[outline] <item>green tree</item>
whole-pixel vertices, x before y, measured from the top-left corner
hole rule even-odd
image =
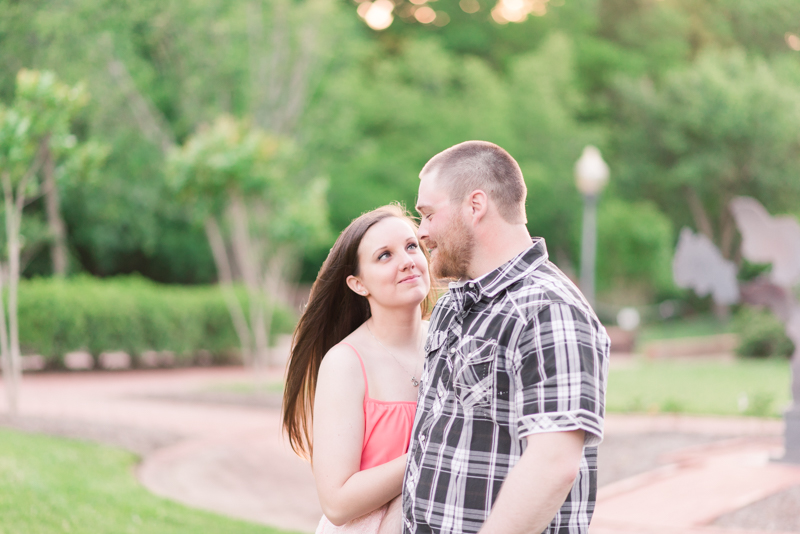
[[[18,74],[14,101],[10,107],[0,106],[0,183],[3,197],[6,249],[5,261],[0,264],[0,296],[4,291],[4,279],[8,284],[8,300],[0,305],[0,352],[3,362],[3,374],[6,381],[11,413],[16,413],[19,383],[21,375],[20,360],[19,329],[17,314],[17,293],[21,269],[20,260],[22,247],[21,232],[24,207],[32,200],[48,192],[46,188],[55,188],[54,163],[55,154],[68,152],[75,147],[75,140],[68,130],[69,118],[77,107],[82,106],[87,97],[83,86],[69,86],[58,81],[52,73],[22,70]],[[47,178],[42,186],[36,178],[43,168]]]
[[[536,51],[513,58],[506,75],[495,70],[489,62],[478,57],[460,57],[442,46],[436,39],[408,39],[397,55],[379,56],[376,50],[361,51],[357,65],[327,82],[323,96],[328,105],[313,108],[306,119],[307,146],[317,168],[331,175],[330,203],[332,227],[338,231],[364,211],[397,199],[412,207],[416,199],[419,172],[430,156],[453,145],[472,138],[495,142],[509,151],[520,162],[529,190],[529,227],[532,234],[545,237],[554,252],[567,263],[576,247],[574,225],[579,222],[581,201],[572,177],[572,168],[585,143],[596,142],[601,135],[596,129],[579,124],[575,117],[583,99],[575,89],[573,49],[570,39],[562,34],[551,34]]]
[[[0,0],[0,98],[12,98],[16,72],[23,67],[54,70],[71,84],[84,79],[96,97],[72,122],[78,139],[101,139],[111,147],[101,180],[88,187],[76,181],[58,183],[70,248],[83,268],[98,276],[134,271],[162,281],[211,282],[217,276],[207,238],[164,189],[164,164],[169,147],[182,144],[199,126],[222,113],[252,118],[255,126],[289,138],[307,156],[297,176],[331,175],[329,198],[333,226],[339,229],[361,212],[391,200],[414,201],[417,171],[434,152],[468,138],[483,138],[502,144],[519,160],[528,181],[530,232],[546,237],[555,258],[565,267],[577,250],[580,199],[573,187],[571,167],[585,143],[600,145],[612,168],[612,180],[621,180],[625,187],[610,188],[605,197],[650,198],[679,225],[693,221],[684,194],[667,194],[652,184],[656,175],[676,162],[657,162],[645,134],[652,115],[635,102],[644,98],[635,80],[650,79],[653,93],[663,95],[677,73],[693,70],[713,48],[721,61],[740,48],[750,69],[761,61],[784,88],[798,85],[796,53],[788,48],[783,34],[799,31],[800,4],[795,0],[577,0],[548,2],[545,16],[529,16],[524,23],[496,24],[489,14],[496,0],[478,0],[478,12],[466,13],[458,0],[440,0],[429,5],[450,18],[445,27],[417,22],[410,0],[395,1],[395,22],[384,32],[371,31],[356,14],[356,3],[326,0],[226,2],[222,0],[109,2],[104,0]],[[46,228],[46,206],[40,201],[25,210],[31,235]],[[50,274],[46,253],[35,258],[28,272]],[[313,275],[328,247],[321,245],[305,276]],[[719,215],[701,194],[702,203],[715,227]],[[619,78],[629,79],[628,88],[621,91]],[[685,105],[675,97],[666,106]]]
[[[304,183],[295,175],[297,158],[287,140],[226,116],[221,116],[210,126],[201,128],[170,155],[168,174],[170,185],[195,219],[203,226],[213,253],[219,279],[241,346],[243,358],[247,364],[266,365],[274,301],[288,302],[291,286],[295,279],[303,248],[327,238],[326,182],[320,178]],[[234,272],[240,273],[248,293],[248,314],[244,312],[233,290]]]
[[[727,206],[735,195],[749,195],[759,199],[772,211],[793,210],[800,195],[800,182],[796,178],[800,172],[800,90],[778,78],[766,60],[748,58],[742,51],[728,53],[708,52],[702,54],[692,65],[673,71],[658,85],[646,79],[621,81],[617,86],[621,125],[615,135],[616,151],[620,158],[617,190],[626,197],[651,199],[679,225],[691,225],[717,243],[724,256],[731,257],[735,242],[735,225]]]
[[[226,2],[222,0],[107,2],[101,0],[29,1],[0,0],[0,94],[13,94],[13,74],[22,66],[57,70],[62,80],[85,80],[95,96],[92,107],[84,109],[76,121],[80,139],[101,139],[111,147],[102,181],[88,188],[74,183],[63,189],[63,207],[71,247],[84,269],[100,276],[135,270],[162,281],[211,282],[215,276],[213,259],[204,235],[178,210],[163,188],[163,167],[171,145],[182,143],[201,123],[211,121],[221,113],[252,117],[257,126],[294,138],[296,145],[304,144],[296,123],[310,105],[339,41],[351,39],[342,15],[344,8],[332,0]],[[34,266],[39,274],[49,274],[50,269],[40,261]]]

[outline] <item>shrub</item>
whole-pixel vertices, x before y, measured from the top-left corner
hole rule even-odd
[[[78,276],[67,280],[43,279],[23,280],[20,285],[19,298],[20,343],[24,354],[36,353],[47,357],[48,367],[61,367],[61,359],[66,352],[85,349],[95,356],[104,351],[122,350],[136,356],[147,350],[170,351],[175,353],[179,363],[187,364],[201,351],[209,351],[215,361],[224,361],[237,351],[239,343],[220,289],[215,286],[175,286],[158,284],[137,276],[130,276],[107,279]],[[295,319],[288,310],[279,307],[276,311],[272,327],[272,333],[292,331]],[[236,291],[242,302],[247,298],[244,291]]]
[[[767,310],[746,306],[740,309],[734,321],[734,331],[739,334],[740,341],[736,351],[739,356],[762,358],[773,356],[791,356],[794,349],[793,342],[786,336],[785,326],[780,320]]]
[[[671,222],[650,202],[631,203],[611,197],[603,199],[598,208],[597,290],[605,294],[604,299],[609,300],[614,292],[624,302],[651,302],[656,294],[674,287],[671,274],[671,265],[673,249],[673,232]]]

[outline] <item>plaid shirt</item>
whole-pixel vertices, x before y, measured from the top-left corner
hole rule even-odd
[[[430,321],[425,363],[403,487],[404,533],[476,533],[482,527],[509,471],[516,465],[527,445],[525,437],[537,433],[584,429],[585,443],[579,473],[572,490],[545,533],[586,533],[593,510],[597,485],[596,466],[597,446],[602,439],[609,338],[582,294],[548,258],[544,240],[537,237],[531,247],[503,266],[472,282],[451,284],[449,292],[439,300]]]

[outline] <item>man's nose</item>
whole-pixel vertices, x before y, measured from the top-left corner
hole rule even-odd
[[[419,240],[425,240],[429,238],[429,233],[427,227],[428,226],[427,219],[423,217],[420,222],[419,227],[417,232],[417,236]]]

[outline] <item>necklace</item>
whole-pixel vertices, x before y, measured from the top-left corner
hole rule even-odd
[[[396,362],[411,378],[411,382],[414,388],[419,387],[420,381],[416,379],[414,374],[410,373],[400,362],[391,351],[388,350],[377,338],[371,331],[369,327],[368,323],[365,323],[368,331],[373,338]]]

